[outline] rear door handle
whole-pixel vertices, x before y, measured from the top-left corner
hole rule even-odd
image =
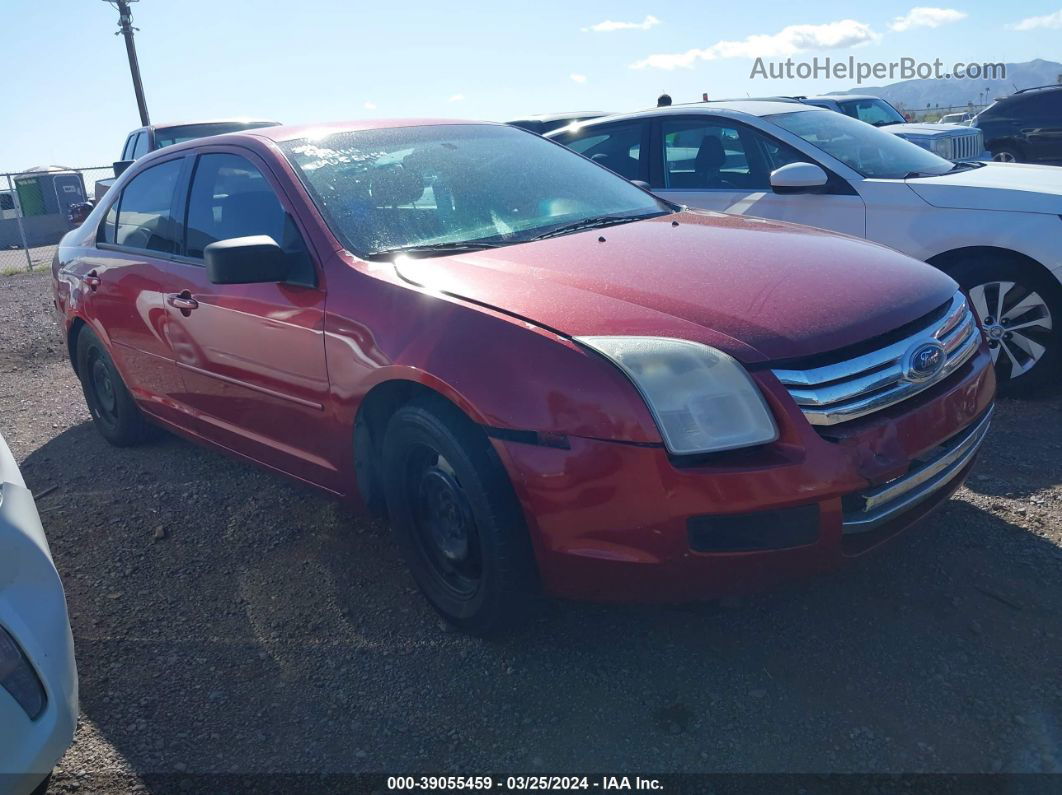
[[[102,281],[96,271],[92,270],[82,278],[85,285],[94,291],[99,287]]]
[[[180,310],[186,314],[199,306],[198,301],[193,298],[188,290],[178,294],[171,294],[167,296],[167,301],[169,305]]]

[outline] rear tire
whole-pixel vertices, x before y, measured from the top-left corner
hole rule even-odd
[[[526,618],[537,588],[534,560],[528,532],[508,476],[483,431],[443,398],[420,398],[396,411],[387,426],[383,449],[384,486],[391,524],[411,572],[432,606],[449,622],[472,634],[487,635],[518,625]]]
[[[1018,260],[1001,255],[988,256],[982,255],[948,270],[969,296],[971,305],[984,327],[993,356],[1000,394],[1015,396],[1027,395],[1056,380],[1062,359],[1059,331],[1062,326],[1062,286],[1053,278]]]
[[[89,328],[83,328],[77,337],[77,367],[86,401],[96,428],[110,444],[121,447],[140,444],[158,435],[156,428],[148,423],[124,384],[111,358],[99,338]]]

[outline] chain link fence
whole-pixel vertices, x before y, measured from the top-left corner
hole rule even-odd
[[[15,173],[0,173],[0,276],[49,267],[61,236],[76,226],[71,210],[96,196],[96,181],[114,178],[112,166],[82,168],[51,167]]]

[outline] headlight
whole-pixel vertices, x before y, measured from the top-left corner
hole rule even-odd
[[[43,711],[46,703],[46,696],[39,678],[19,647],[5,629],[0,626],[0,684],[23,709],[31,720],[35,720]]]
[[[643,396],[669,451],[675,454],[690,454],[722,451],[768,443],[778,438],[777,427],[762,395],[744,368],[727,354],[703,344],[677,339],[645,337],[578,337],[577,341],[610,359],[628,376]]]
[[[947,159],[950,159],[953,149],[952,142],[950,138],[939,137],[932,140],[930,145],[931,151],[938,155]]]

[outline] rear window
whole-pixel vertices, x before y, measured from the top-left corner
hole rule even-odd
[[[210,123],[187,125],[157,129],[155,133],[156,148],[162,148],[187,141],[205,137],[278,125],[274,122],[224,122],[222,123]]]

